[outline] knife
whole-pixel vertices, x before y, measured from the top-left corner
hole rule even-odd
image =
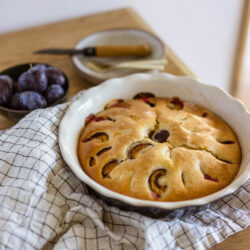
[[[81,49],[45,49],[33,52],[36,54],[54,54],[58,55],[62,54],[73,55],[79,54],[83,55],[87,57],[97,56],[98,57],[109,57],[130,56],[147,56],[151,54],[150,48],[148,44],[140,44],[136,45],[100,45],[93,47],[88,47]]]

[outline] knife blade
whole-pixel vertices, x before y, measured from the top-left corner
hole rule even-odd
[[[52,48],[39,50],[34,52],[36,54],[42,54],[69,55],[74,55],[79,54],[83,55],[87,57],[94,57],[92,56],[101,57],[109,57],[130,56],[147,56],[151,54],[150,48],[148,44],[138,44],[136,45],[103,45],[92,47],[88,47],[81,49],[56,49]]]

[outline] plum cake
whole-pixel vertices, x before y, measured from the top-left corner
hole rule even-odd
[[[121,194],[144,200],[165,201],[179,201],[202,197],[213,193],[225,187],[231,182],[238,171],[241,159],[241,153],[239,143],[236,136],[230,127],[219,117],[209,110],[193,103],[181,100],[177,97],[169,98],[158,98],[150,93],[139,93],[131,100],[125,101],[120,99],[109,102],[102,111],[97,114],[92,114],[87,117],[79,139],[77,151],[80,163],[84,172],[98,183],[109,189]]]

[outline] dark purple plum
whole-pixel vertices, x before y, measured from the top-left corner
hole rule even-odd
[[[56,84],[61,85],[63,88],[65,85],[66,80],[63,74],[58,68],[51,66],[46,69],[46,74],[48,79],[48,83],[49,85]]]
[[[32,69],[36,69],[37,68],[42,70],[46,70],[47,66],[43,64],[37,64],[33,66]]]
[[[11,101],[11,108],[21,110],[32,110],[34,109],[46,107],[47,105],[46,99],[43,96],[36,92],[32,91],[27,91],[23,92],[14,94]]]
[[[14,84],[12,79],[7,75],[1,75],[0,78],[0,105],[4,105],[8,103],[11,99],[13,90],[13,84]]]
[[[46,89],[48,85],[48,80],[44,69],[42,68],[44,67],[35,66],[34,67],[23,73],[19,76],[18,81],[18,89],[17,87],[18,92],[22,92],[28,90],[35,91],[41,93],[46,90]]]
[[[18,82],[16,81],[14,81],[13,86],[13,94],[18,92]]]
[[[55,102],[61,98],[64,94],[64,90],[60,85],[54,84],[52,85],[50,85],[47,89],[44,96],[45,96],[46,100],[49,105]]]
[[[154,137],[156,141],[157,141],[161,143],[166,142],[169,136],[169,132],[166,130],[162,130],[158,132],[157,132]]]

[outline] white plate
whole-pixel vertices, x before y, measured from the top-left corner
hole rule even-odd
[[[250,115],[242,103],[217,87],[206,85],[190,77],[178,77],[167,74],[135,74],[128,77],[113,79],[107,81],[100,85],[87,90],[80,99],[73,103],[67,111],[60,124],[59,133],[59,144],[64,159],[71,168],[78,178],[102,195],[111,198],[119,200],[134,206],[149,207],[153,207],[165,209],[173,209],[182,207],[203,205],[218,199],[233,192],[250,177]],[[239,172],[232,183],[223,189],[210,195],[200,198],[186,201],[168,202],[147,201],[129,197],[110,190],[97,183],[83,172],[78,160],[77,153],[77,146],[79,134],[83,127],[85,119],[89,114],[101,111],[106,103],[113,99],[130,99],[137,93],[146,91],[153,93],[158,97],[170,97],[177,96],[184,100],[191,101],[203,106],[213,111],[223,119],[230,125],[237,135],[241,146],[242,154],[242,160]]]
[[[165,54],[164,47],[163,43],[155,36],[145,31],[137,29],[114,29],[112,30],[108,30],[95,33],[88,36],[82,40],[76,45],[75,49],[81,49],[85,47],[92,47],[98,45],[133,45],[137,44],[148,43],[152,51],[151,55],[143,59],[160,59],[164,58]],[[105,73],[101,73],[94,71],[85,65],[86,60],[90,59],[81,55],[76,55],[72,57],[72,59],[74,64],[83,77],[96,84],[108,79],[116,77],[121,77],[138,72],[138,70],[130,69],[115,69]],[[106,61],[119,62],[123,61],[134,60],[133,58],[126,57],[128,58],[98,58],[99,61]],[[142,58],[137,58],[140,60]]]

